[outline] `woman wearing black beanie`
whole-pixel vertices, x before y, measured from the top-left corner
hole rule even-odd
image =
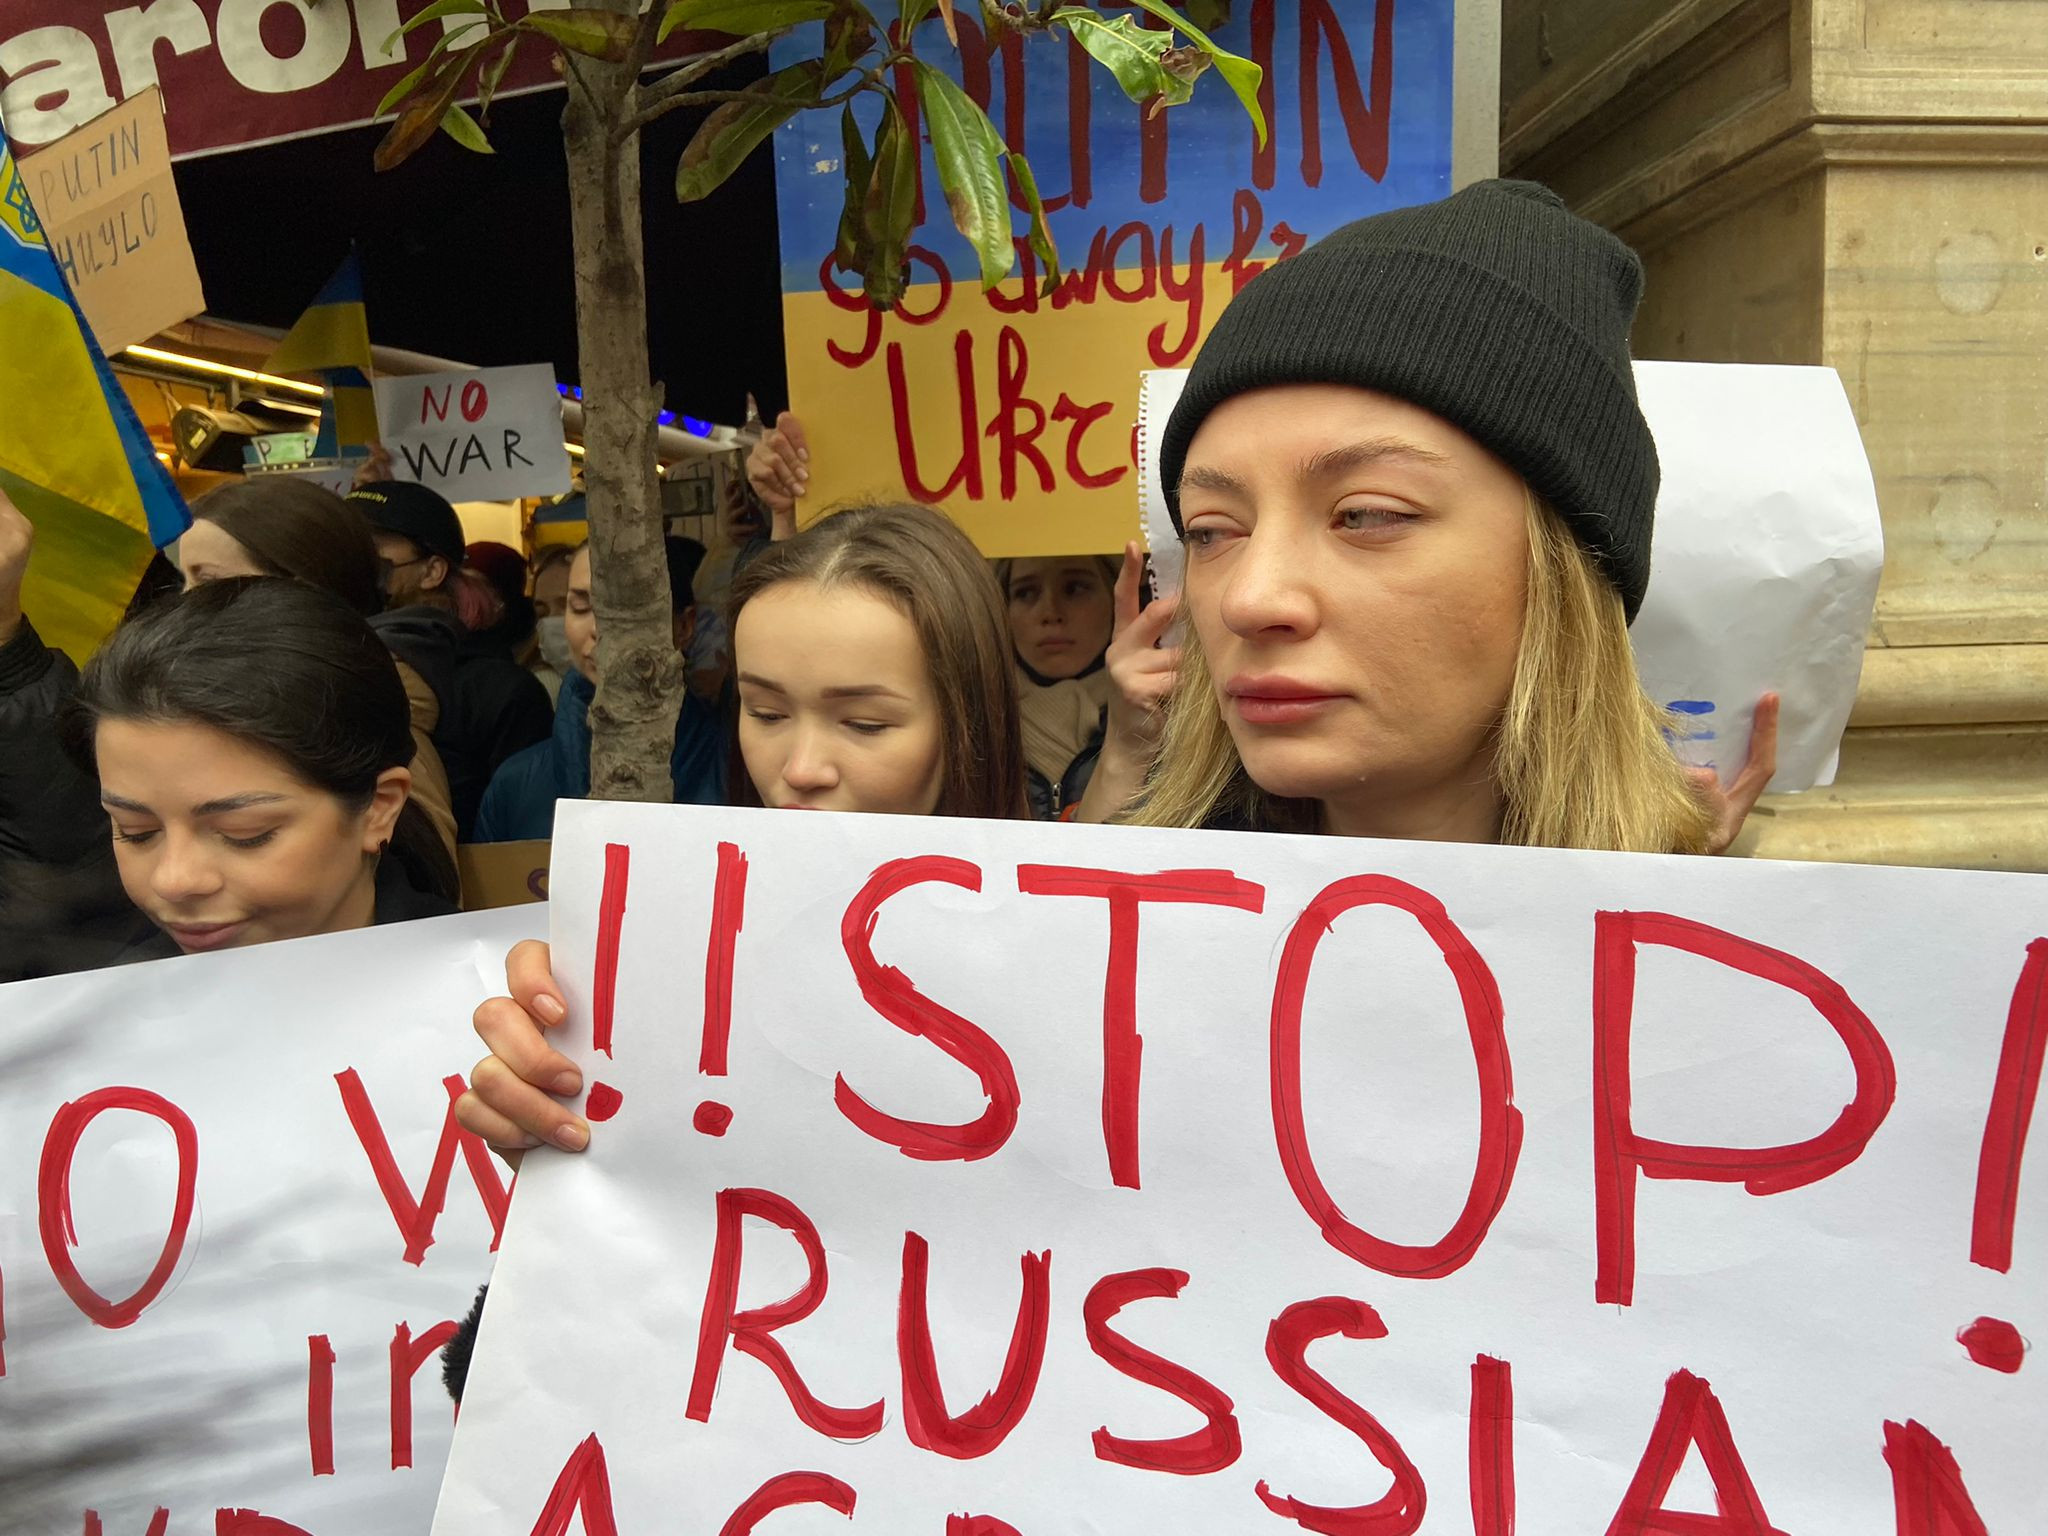
[[[1533,183],[1488,181],[1432,204],[1358,220],[1248,284],[1207,339],[1161,442],[1162,485],[1187,545],[1186,642],[1156,769],[1132,820],[1147,825],[1218,826],[1657,852],[1704,851],[1714,831],[1710,805],[1667,745],[1665,714],[1642,693],[1626,632],[1646,589],[1658,468],[1653,440],[1636,402],[1627,340],[1643,278],[1634,253]]]

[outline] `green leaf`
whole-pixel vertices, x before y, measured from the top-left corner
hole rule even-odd
[[[1230,0],[1184,0],[1186,18],[1210,31],[1219,30],[1229,23],[1231,12]]]
[[[892,96],[885,96],[884,115],[878,132],[872,177],[862,213],[867,257],[863,270],[865,294],[877,309],[889,310],[899,301],[907,284],[908,244],[915,224],[920,147],[916,136],[909,131]]]
[[[412,93],[423,81],[449,46],[449,40],[446,36],[438,40],[423,63],[409,72],[388,92],[375,109],[372,117],[381,117]]]
[[[443,60],[439,70],[405,107],[374,152],[373,163],[378,172],[390,170],[407,159],[434,136],[458,96],[469,67],[476,59],[477,49],[458,52]]]
[[[1169,78],[1159,60],[1172,44],[1172,34],[1140,27],[1133,16],[1119,15],[1113,23],[1098,13],[1080,6],[1067,6],[1053,13],[1050,22],[1066,26],[1071,35],[1099,62],[1107,67],[1131,100],[1143,103],[1169,91]]]
[[[1194,46],[1211,59],[1218,73],[1238,97],[1252,121],[1260,149],[1267,143],[1268,129],[1259,96],[1264,73],[1256,63],[1222,49],[1201,29],[1160,0],[1132,0],[1135,4],[1176,26]],[[1227,21],[1227,5],[1224,16]]]
[[[491,105],[517,50],[520,37],[514,32],[507,40],[504,47],[480,75],[478,111],[481,117],[487,122]]]
[[[493,154],[494,150],[477,122],[460,105],[451,105],[443,116],[440,126],[448,136],[463,147],[479,154]]]
[[[717,188],[758,145],[799,110],[815,104],[820,93],[820,62],[810,60],[783,70],[748,91],[750,100],[726,103],[715,110],[701,123],[683,152],[677,171],[676,196],[682,202],[699,200]]]
[[[445,34],[435,43],[426,60],[394,86],[380,102],[373,116],[382,116],[419,90],[436,90],[442,81],[442,71],[450,68],[465,69],[500,33],[494,33],[463,49],[455,50],[456,57],[444,58],[459,38],[486,25],[482,22],[472,22]]]
[[[839,265],[846,270],[859,270],[864,246],[863,207],[872,176],[872,159],[860,132],[852,107],[849,103],[842,111],[841,128],[843,155],[842,168],[845,186],[844,205],[837,235],[835,255]]]
[[[782,30],[805,22],[824,20],[835,12],[834,0],[676,0],[665,13],[658,32],[658,41],[664,41],[676,29],[717,32],[742,36]]]
[[[916,27],[929,17],[932,12],[935,0],[899,0],[899,25],[898,34],[902,43],[907,46]]]
[[[1050,295],[1057,285],[1060,275],[1058,252],[1046,218],[1045,212],[1034,174],[1022,152],[1012,151],[1009,156],[1010,164],[1030,215],[1029,244],[1044,271],[1042,295]]]
[[[532,11],[516,24],[519,28],[541,33],[569,51],[617,63],[628,58],[638,21],[634,15],[587,7],[573,7],[557,11]]]
[[[920,103],[929,129],[941,185],[956,228],[977,252],[984,289],[996,286],[1014,265],[1009,204],[1002,166],[1006,148],[982,109],[950,78],[922,61],[915,61],[914,69]]]
[[[432,21],[459,14],[466,14],[482,16],[487,14],[484,0],[433,0],[429,5],[406,21],[385,39],[381,50],[387,57],[393,53],[393,45],[416,29]]]

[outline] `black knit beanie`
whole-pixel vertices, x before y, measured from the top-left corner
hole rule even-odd
[[[1180,525],[1178,486],[1189,446],[1207,415],[1235,395],[1272,385],[1307,383],[1355,384],[1421,406],[1464,430],[1511,466],[1557,511],[1620,593],[1632,621],[1646,590],[1659,470],[1654,443],[1636,399],[1627,338],[1643,285],[1640,261],[1617,237],[1566,210],[1557,195],[1535,183],[1493,179],[1437,202],[1378,214],[1347,225],[1250,282],[1226,309],[1202,347],[1161,441],[1159,474],[1177,529]]]

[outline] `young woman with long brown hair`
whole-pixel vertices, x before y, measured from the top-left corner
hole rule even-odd
[[[880,505],[844,510],[765,550],[736,577],[729,600],[739,701],[733,797],[741,804],[786,809],[1010,819],[1026,816],[1025,767],[1015,679],[1000,590],[971,540],[939,512],[917,505]],[[475,1027],[494,1053],[477,1065],[457,1113],[464,1126],[506,1150],[536,1145],[544,1138],[573,1149],[587,1143],[588,1127],[535,1084],[566,1093],[575,1069],[545,1042],[541,1030],[564,1017],[545,943],[517,945],[507,961],[509,996],[490,1000],[477,1011]]]

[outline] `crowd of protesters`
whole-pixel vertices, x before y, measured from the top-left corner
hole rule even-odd
[[[1726,847],[1770,772],[1776,701],[1760,706],[1751,766],[1728,792],[1682,767],[1632,665],[1627,629],[1645,589],[1658,462],[1630,381],[1627,337],[1642,279],[1633,254],[1537,187],[1499,182],[1350,225],[1247,285],[1206,340],[1164,435],[1160,472],[1187,554],[1184,592],[1146,604],[1140,553],[986,561],[941,509],[902,504],[836,508],[797,531],[811,460],[801,422],[786,413],[752,448],[721,552],[673,537],[666,550],[675,646],[688,679],[668,765],[677,802],[1502,842],[1609,850],[1706,853]],[[381,476],[378,462],[345,499],[290,477],[254,477],[202,496],[176,552],[185,590],[138,608],[81,671],[43,643],[19,601],[34,531],[0,496],[0,980],[323,933],[454,910],[461,844],[550,836],[556,802],[590,792],[591,706],[602,683],[590,544],[522,553],[466,540],[455,510],[430,488]],[[543,1035],[563,1015],[543,946],[522,946],[477,1027],[490,1047],[460,1113],[496,1146],[584,1145],[589,1131],[542,1088],[574,1072]]]

